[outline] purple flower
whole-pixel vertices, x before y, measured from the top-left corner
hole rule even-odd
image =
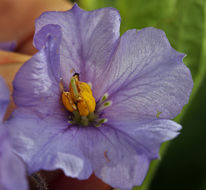
[[[17,126],[9,129],[13,135],[13,142],[17,152],[25,161],[28,165],[30,173],[43,169],[52,170],[59,168],[63,170],[67,176],[75,177],[81,179],[87,179],[93,171],[97,177],[114,187],[124,189],[130,189],[135,185],[141,185],[146,174],[151,160],[158,158],[159,147],[161,143],[177,136],[182,126],[170,120],[179,114],[182,108],[188,101],[193,83],[189,69],[182,62],[184,55],[174,50],[170,45],[163,31],[153,28],[147,28],[140,30],[130,30],[120,37],[119,35],[120,17],[117,10],[110,8],[101,9],[89,12],[81,9],[76,5],[70,11],[62,12],[46,12],[36,22],[36,28],[34,43],[39,52],[26,62],[17,74],[14,81],[14,100],[18,107],[8,124]],[[88,84],[92,86],[92,90]]]
[[[16,47],[16,42],[14,41],[10,41],[12,42],[0,42],[0,50],[11,51],[13,51]]]
[[[25,166],[20,158],[15,154],[14,153],[9,141],[9,136],[7,131],[5,127],[2,123],[3,117],[7,108],[9,101],[9,91],[4,82],[2,78],[0,76],[0,129],[0,189],[3,190],[25,190],[27,189],[27,185],[26,176]]]

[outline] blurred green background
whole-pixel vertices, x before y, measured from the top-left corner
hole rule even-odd
[[[184,62],[191,70],[194,82],[194,88],[189,102],[184,108],[182,112],[175,120],[183,125],[183,128],[180,135],[174,140],[169,143],[163,144],[161,148],[161,160],[153,161],[148,174],[142,186],[133,188],[136,190],[138,189],[145,190],[181,190],[185,189],[198,190],[206,190],[206,127],[204,121],[206,116],[205,112],[206,104],[206,85],[204,85],[206,81],[205,75],[206,73],[206,0],[80,0],[76,2],[83,8],[89,10],[105,7],[112,7],[117,8],[120,12],[122,20],[121,27],[121,34],[125,32],[126,30],[134,28],[140,29],[149,26],[153,26],[164,30],[172,46],[179,51],[187,54],[187,57],[184,58]]]

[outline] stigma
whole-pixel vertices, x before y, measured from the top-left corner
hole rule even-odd
[[[86,125],[87,125],[89,119],[94,112],[96,106],[96,102],[91,89],[90,85],[84,82],[79,81],[79,75],[80,74],[76,73],[72,76],[69,87],[69,91],[64,91],[63,89],[62,96],[62,102],[64,106],[68,111],[72,112],[75,118],[75,120],[80,120],[84,123],[80,123]]]

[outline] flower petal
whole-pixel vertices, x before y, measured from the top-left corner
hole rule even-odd
[[[10,99],[10,95],[9,90],[6,85],[3,79],[3,78],[0,77],[0,123],[2,122],[4,115],[9,103]]]
[[[59,85],[60,79],[59,66],[59,62],[58,57],[59,59],[58,49],[60,34],[58,35],[57,33],[60,32],[58,26],[54,25],[48,25],[47,27],[42,29],[43,30],[52,31],[50,30],[56,31],[56,36],[55,38],[52,34],[47,34],[47,40],[44,47],[28,61],[22,66],[16,75],[13,83],[14,87],[14,91],[13,94],[15,103],[19,106],[27,108],[39,114],[43,117],[54,114],[59,115],[64,114],[60,100],[61,91]]]
[[[133,30],[128,31],[122,36],[118,47],[110,65],[105,71],[103,75],[106,80],[99,84],[101,88],[97,96],[99,97],[107,92],[113,104],[106,112],[108,117],[115,117],[121,119],[128,117],[147,119],[156,118],[156,115],[161,118],[174,118],[181,110],[184,104],[188,102],[189,97],[193,84],[190,72],[189,70],[182,62],[184,55],[175,51],[170,45],[163,31],[153,28],[146,28],[139,31]]]
[[[0,125],[0,156],[1,154],[0,161],[0,169],[1,167],[0,174],[0,189],[3,190],[13,190],[15,186],[15,189],[18,190],[24,190],[28,189],[28,185],[26,179],[26,171],[24,163],[20,159],[17,155],[12,152],[13,151],[9,141],[8,140],[8,135],[4,129],[4,126]]]
[[[79,146],[82,151],[86,157],[90,160],[94,170],[95,174],[105,182],[113,187],[123,189],[131,189],[135,185],[141,185],[147,172],[149,166],[150,160],[158,158],[158,154],[161,143],[167,140],[171,139],[175,137],[179,134],[178,130],[182,127],[176,123],[172,121],[166,120],[155,120],[153,121],[148,121],[143,123],[139,123],[134,121],[118,122],[107,123],[107,125],[99,128],[81,129],[76,136],[79,141]]]
[[[36,29],[34,40],[34,44],[38,49],[42,49],[42,44],[38,38],[41,35],[39,32],[44,26],[51,23],[59,25],[63,31],[62,40],[60,48],[61,72],[66,86],[69,86],[70,77],[71,77],[70,71],[73,70],[76,72],[80,73],[81,80],[85,82],[89,82],[97,80],[101,80],[99,77],[108,63],[116,47],[119,37],[120,17],[118,11],[112,8],[106,8],[93,11],[85,11],[81,9],[75,4],[71,10],[64,12],[49,12],[42,14],[36,22]],[[38,33],[38,37],[36,35]]]
[[[140,123],[135,121],[111,121],[99,128],[87,127],[70,127],[66,126],[66,122],[50,117],[45,120],[41,120],[37,117],[33,115],[23,113],[18,109],[7,124],[12,137],[12,141],[17,152],[25,161],[28,165],[30,173],[43,169],[52,170],[60,168],[64,171],[67,176],[76,177],[80,179],[87,179],[93,170],[97,176],[110,185],[117,188],[126,189],[130,189],[135,185],[141,185],[147,172],[149,166],[150,160],[158,157],[159,148],[161,143],[177,136],[180,126],[172,121],[162,119]],[[11,126],[15,123],[15,127]]]
[[[105,182],[113,187],[123,189],[131,189],[135,185],[140,185],[145,177],[150,162],[144,151],[140,146],[138,147],[133,139],[132,139],[126,134],[108,126],[103,126],[99,128],[81,128],[76,136],[79,142],[79,147],[83,153],[88,159],[91,163],[96,176],[100,178]]]
[[[13,114],[12,118],[7,122],[7,126],[11,135],[12,142],[15,150],[18,155],[21,156],[28,166],[28,170],[30,174],[37,171],[41,169],[50,170],[62,169],[66,175],[72,177],[76,177],[80,179],[87,179],[91,175],[92,171],[90,164],[86,158],[82,155],[77,146],[75,146],[75,141],[76,135],[78,128],[68,128],[68,125],[66,121],[58,120],[52,117],[48,117],[44,120],[34,115],[22,111],[22,109],[17,109]]]
[[[114,126],[114,128],[118,131],[120,131],[128,135],[131,139],[135,140],[138,146],[141,146],[145,153],[148,157],[150,160],[159,158],[159,150],[161,143],[172,139],[179,135],[179,130],[181,129],[181,125],[173,121],[164,119],[159,119],[144,121],[138,122],[140,121],[132,120],[128,120],[130,119],[123,121],[111,121],[110,120],[109,125]]]

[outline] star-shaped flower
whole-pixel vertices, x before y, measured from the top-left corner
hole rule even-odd
[[[3,190],[26,190],[27,188],[26,173],[25,166],[22,161],[17,155],[13,153],[13,149],[10,143],[10,141],[8,133],[4,125],[2,124],[3,118],[9,102],[9,91],[4,82],[2,78],[0,76],[0,189]]]
[[[140,30],[130,30],[119,37],[120,17],[118,11],[112,8],[105,8],[89,12],[81,9],[76,5],[70,11],[62,12],[45,12],[36,22],[36,30],[33,44],[40,51],[30,59],[20,70],[17,74],[14,81],[14,100],[18,107],[10,120],[9,125],[15,123],[16,127],[10,128],[17,153],[23,158],[28,165],[30,173],[43,169],[52,170],[59,168],[63,170],[67,176],[75,177],[81,179],[87,179],[93,172],[105,182],[114,187],[124,189],[130,189],[135,185],[141,185],[146,174],[151,160],[158,158],[159,147],[161,143],[177,136],[182,126],[170,120],[180,113],[181,109],[188,101],[193,83],[189,69],[182,62],[184,55],[174,50],[170,45],[163,31],[153,28],[147,28]]]

